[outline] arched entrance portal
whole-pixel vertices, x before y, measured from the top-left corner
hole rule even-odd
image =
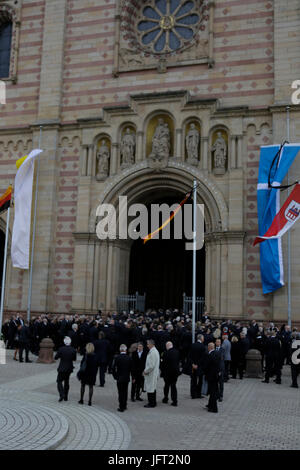
[[[145,244],[140,240],[135,241],[131,247],[129,269],[129,293],[133,294],[138,291],[141,294],[146,293],[146,308],[176,308],[180,309],[183,305],[183,294],[192,295],[192,267],[193,261],[192,251],[186,249],[186,240],[184,238],[181,240],[174,239],[174,221],[170,223],[171,240],[164,240],[161,235],[159,239],[154,239]],[[197,295],[205,297],[205,249],[203,248],[197,252]],[[152,201],[152,204],[166,204],[171,207],[174,203],[179,203],[183,196],[178,194],[177,196],[161,197]]]

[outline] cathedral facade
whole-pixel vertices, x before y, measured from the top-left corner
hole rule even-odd
[[[258,232],[256,194],[260,146],[282,142],[287,138],[286,108],[290,105],[290,142],[300,142],[299,106],[291,104],[292,83],[300,77],[300,6],[297,0],[133,0],[0,0],[0,80],[6,85],[6,105],[0,105],[0,175],[2,193],[15,178],[15,161],[39,146],[44,150],[40,162],[35,253],[34,257],[32,313],[91,313],[116,309],[117,296],[134,293],[134,244],[128,240],[99,241],[96,234],[97,208],[101,203],[117,206],[119,196],[127,196],[128,204],[139,203],[148,204],[171,199],[180,201],[197,180],[199,201],[205,206],[205,247],[198,266],[207,312],[216,317],[275,320],[285,322],[287,317],[287,288],[283,287],[272,295],[263,295],[259,267],[259,248],[252,245]],[[9,258],[6,288],[5,312],[26,312],[29,279],[28,272],[12,268]],[[298,309],[300,274],[297,261],[300,251],[296,225],[291,234],[291,284],[293,321],[300,321]],[[153,271],[149,289],[178,289],[183,278],[176,283],[171,275],[154,286],[158,274]],[[296,159],[290,174],[297,179],[300,171],[300,161]],[[287,272],[287,238],[283,242],[284,265]],[[147,262],[139,265],[141,278],[146,277]],[[5,232],[6,220],[4,215],[0,220],[0,229]],[[166,269],[170,272],[174,269],[171,263]]]

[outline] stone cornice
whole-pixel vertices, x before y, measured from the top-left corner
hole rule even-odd
[[[228,231],[224,232],[214,232],[206,233],[205,236],[205,243],[210,243],[231,244],[242,244],[244,241],[246,234],[246,232],[242,231]]]

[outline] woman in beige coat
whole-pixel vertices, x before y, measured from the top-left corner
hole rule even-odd
[[[156,392],[157,382],[159,377],[160,365],[160,356],[158,350],[156,349],[154,340],[150,339],[147,342],[147,346],[149,350],[146,360],[144,375],[145,379],[144,386],[148,396],[148,404],[143,406],[146,408],[154,408],[156,405]]]

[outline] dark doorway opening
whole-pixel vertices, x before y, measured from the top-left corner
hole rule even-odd
[[[146,293],[146,308],[151,308],[155,309],[162,308],[176,308],[181,309],[183,306],[183,296],[184,292],[188,296],[192,295],[192,276],[193,252],[186,250],[186,239],[176,240],[172,235],[170,240],[157,239],[151,240],[144,245],[142,240],[138,240],[134,242],[131,249],[130,260],[129,293],[133,294],[138,291],[141,294]],[[204,297],[205,293],[205,247],[197,251],[197,296]],[[152,201],[152,203],[166,203],[170,205],[181,202],[182,196],[177,196]],[[171,235],[173,234],[174,220],[171,223]]]

